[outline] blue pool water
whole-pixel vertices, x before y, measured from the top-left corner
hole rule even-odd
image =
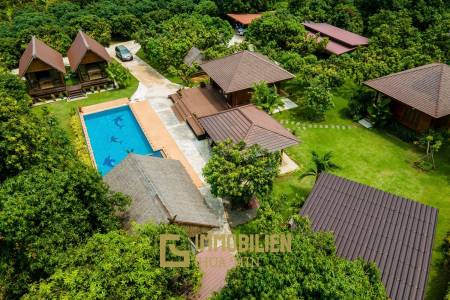
[[[128,106],[124,106],[112,109],[96,113],[85,115],[84,119],[98,170],[103,175],[105,175],[118,164],[130,153],[134,153],[144,155],[149,155],[158,157],[162,157],[160,151],[154,151],[148,142],[143,132],[135,118],[132,112]]]

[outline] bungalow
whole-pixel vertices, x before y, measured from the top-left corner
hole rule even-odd
[[[378,97],[382,94],[392,99],[392,112],[394,117],[403,125],[416,131],[420,132],[430,128],[450,128],[450,66],[440,63],[434,63],[411,69],[364,82],[365,85],[370,87],[377,91]]]
[[[80,84],[79,88],[84,89],[97,86],[106,86],[110,81],[107,76],[105,69],[111,58],[104,47],[99,43],[86,34],[81,31],[79,31],[67,54],[72,72],[76,72],[79,76]]]
[[[273,85],[278,85],[282,82],[294,78],[294,75],[285,70],[273,62],[265,56],[255,52],[247,51],[241,51],[234,54],[204,63],[200,67],[210,77],[210,84],[201,86],[197,88],[181,89],[175,94],[169,96],[174,103],[175,111],[179,117],[190,125],[197,137],[204,136],[206,132],[203,128],[198,119],[231,108],[249,104],[251,98],[253,85],[259,82],[263,81]]]
[[[347,259],[354,260],[360,258],[368,262],[374,262],[381,271],[381,278],[390,299],[423,299],[427,280],[438,213],[438,209],[339,177],[324,172],[319,178],[299,214],[310,219],[314,231],[328,231],[334,233],[337,255]]]
[[[255,13],[251,14],[243,13],[230,13],[225,15],[236,25],[234,26],[238,27],[243,28],[248,26],[253,21],[262,17],[262,13]]]
[[[360,46],[364,46],[368,45],[369,40],[362,36],[334,26],[326,23],[322,23],[304,22],[303,24],[306,29],[309,30],[308,35],[315,37],[318,33],[318,41],[321,41],[323,37],[329,38],[329,40],[324,50],[330,54],[339,55],[349,52],[355,49]]]
[[[57,97],[61,94],[65,94],[66,88],[64,77],[66,73],[62,55],[57,51],[51,48],[37,38],[33,36],[26,49],[20,59],[19,66],[19,76],[26,79],[29,94],[36,100],[40,98]]]
[[[191,237],[220,226],[218,218],[207,205],[205,200],[180,162],[175,160],[133,154],[129,154],[121,163],[104,176],[105,181],[113,191],[122,193],[131,197],[132,201],[127,217],[129,222],[133,221],[140,224],[152,221],[156,223],[174,223],[183,226]]]

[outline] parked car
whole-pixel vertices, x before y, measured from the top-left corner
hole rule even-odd
[[[245,32],[245,29],[241,27],[240,27],[237,29],[238,35],[243,36],[244,36]]]
[[[115,51],[117,58],[118,58],[122,61],[129,61],[133,60],[133,56],[129,50],[124,46],[123,45],[119,45],[115,47]]]

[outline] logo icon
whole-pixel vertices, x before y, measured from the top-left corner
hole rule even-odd
[[[189,250],[180,250],[176,248],[176,242],[180,240],[180,236],[173,234],[160,234],[160,266],[163,267],[179,268],[180,267],[189,267]],[[173,255],[183,257],[183,261],[167,261],[166,255],[167,245],[169,250]]]

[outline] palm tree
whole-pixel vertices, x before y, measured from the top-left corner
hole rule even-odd
[[[335,169],[340,169],[340,167],[332,161],[332,159],[333,155],[331,151],[327,152],[322,156],[321,156],[314,151],[312,151],[312,158],[314,165],[315,166],[309,169],[300,176],[300,180],[301,179],[308,176],[314,176],[316,181],[321,173],[323,172],[337,170]]]

